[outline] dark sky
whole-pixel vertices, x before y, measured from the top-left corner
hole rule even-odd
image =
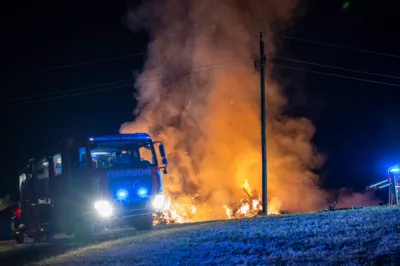
[[[31,155],[49,147],[55,142],[66,137],[85,136],[117,132],[121,123],[132,119],[132,111],[135,104],[131,86],[48,101],[26,104],[27,99],[14,100],[21,97],[123,80],[129,80],[112,86],[133,84],[132,71],[140,71],[146,55],[99,63],[39,72],[37,70],[136,53],[145,52],[148,40],[145,32],[133,34],[120,21],[126,9],[125,1],[111,1],[107,4],[97,1],[35,1],[30,4],[16,1],[4,1],[0,4],[2,35],[2,83],[2,105],[11,101],[22,105],[11,107],[2,107],[0,120],[3,143],[0,170],[0,195],[9,192],[14,192],[17,187],[17,168]],[[317,129],[315,142],[319,149],[328,155],[328,161],[320,173],[325,186],[331,188],[346,186],[359,189],[371,183],[385,178],[385,172],[388,167],[400,160],[400,139],[397,133],[400,117],[397,99],[400,95],[400,87],[377,84],[276,67],[276,72],[287,85],[287,91],[291,98],[291,107],[288,112],[295,115],[305,115],[313,121]],[[344,1],[327,1],[310,0],[303,1],[298,11],[297,20],[291,29],[283,34],[298,38],[399,55],[398,16],[394,0],[385,4],[367,0],[352,1],[347,9],[342,8]],[[342,49],[283,38],[278,38],[279,56],[322,64],[395,76],[400,76],[400,57],[379,55]],[[282,60],[275,61],[281,65],[388,83],[400,84],[400,79],[363,74]]]
[[[317,131],[315,142],[320,149],[329,156],[323,172],[322,176],[329,186],[339,187],[344,186],[360,188],[385,178],[388,167],[400,161],[400,137],[398,133],[400,118],[399,105],[400,87],[376,84],[311,73],[285,70],[284,76],[290,79],[293,85],[288,88],[292,93],[293,105],[296,111],[309,117],[315,123]],[[383,2],[363,0],[352,1],[347,9],[343,10],[341,5],[346,1],[308,1],[301,12],[303,16],[287,34],[304,39],[391,54],[399,54],[400,41],[398,33],[399,24],[396,1],[387,1]],[[400,57],[378,55],[335,48],[303,42],[283,40],[282,55],[300,60],[345,68],[394,76],[400,76]],[[295,63],[279,60],[277,63],[305,69],[388,83],[400,84],[399,79],[357,73]]]

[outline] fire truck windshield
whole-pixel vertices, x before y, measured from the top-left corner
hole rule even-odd
[[[152,143],[147,141],[109,141],[103,142],[104,141],[96,143],[95,148],[91,150],[91,154],[93,159],[93,163],[96,168],[110,168],[115,169],[138,168],[156,166],[157,164],[156,154]]]

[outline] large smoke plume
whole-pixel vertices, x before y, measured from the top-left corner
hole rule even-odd
[[[236,0],[173,0],[167,1],[147,0],[143,5],[131,8],[127,17],[131,27],[145,26],[154,40],[149,46],[148,57],[144,71],[136,80],[138,106],[134,122],[124,124],[121,128],[122,133],[145,131],[164,142],[170,159],[169,174],[164,176],[165,190],[180,203],[196,204],[199,210],[195,220],[226,218],[223,205],[233,204],[243,197],[243,183],[246,178],[253,189],[261,191],[260,114],[260,91],[259,74],[254,66],[254,61],[258,56],[258,31],[264,31],[266,51],[272,55],[274,51],[274,40],[270,30],[278,31],[288,25],[296,6],[296,0]],[[286,100],[281,87],[267,74],[267,133],[268,149],[269,199],[271,203],[289,211],[308,211],[326,207],[326,194],[318,188],[318,177],[311,170],[323,162],[311,143],[314,132],[313,124],[307,118],[292,118],[282,115]]]

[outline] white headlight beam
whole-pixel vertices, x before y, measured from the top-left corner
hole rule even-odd
[[[111,204],[107,201],[103,200],[99,200],[94,203],[94,207],[97,211],[100,216],[106,218],[111,216],[113,212],[113,208]]]
[[[163,195],[156,195],[154,199],[153,200],[152,204],[154,209],[159,210],[163,209],[165,205],[165,196]]]

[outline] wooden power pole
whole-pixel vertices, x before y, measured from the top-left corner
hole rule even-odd
[[[260,31],[260,60],[259,64],[260,68],[261,86],[261,126],[262,162],[262,214],[266,215],[268,213],[267,206],[268,194],[267,187],[268,189],[267,155],[267,148],[266,141],[267,143],[266,134],[266,103],[265,80],[265,68],[266,58],[264,50],[264,46],[263,35]]]

